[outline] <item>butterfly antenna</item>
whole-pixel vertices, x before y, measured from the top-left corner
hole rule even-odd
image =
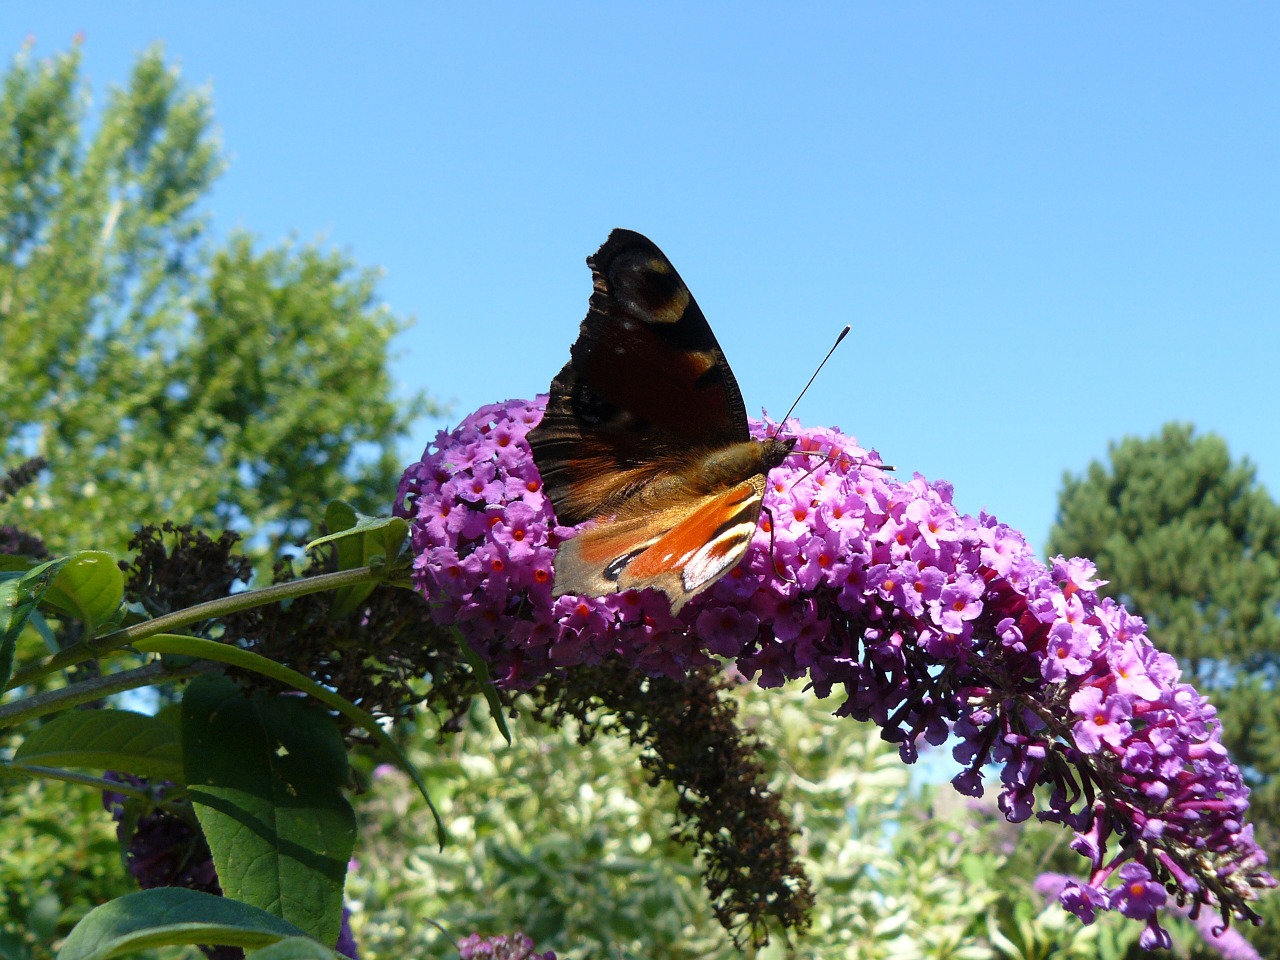
[[[780,433],[783,426],[829,359],[841,342],[851,330],[851,325],[846,325],[837,337],[833,345],[818,366],[787,412],[778,424],[774,434],[774,440]]]

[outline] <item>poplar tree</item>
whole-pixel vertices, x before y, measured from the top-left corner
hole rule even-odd
[[[81,74],[79,49],[40,61],[25,50],[11,63],[0,96],[0,467],[40,454],[51,464],[39,483],[5,505],[5,521],[38,533],[56,550],[93,547],[122,552],[136,522],[174,521],[289,537],[305,536],[329,499],[343,497],[369,513],[387,510],[399,472],[394,444],[426,401],[395,402],[387,362],[388,342],[406,324],[376,300],[376,271],[357,268],[347,256],[315,245],[289,243],[265,249],[245,232],[218,239],[211,231],[201,203],[223,167],[208,94],[185,87],[158,47],[141,54],[126,85],[112,90],[96,115]]]

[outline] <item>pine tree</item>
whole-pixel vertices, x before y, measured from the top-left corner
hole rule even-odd
[[[1109,466],[1094,462],[1083,477],[1065,476],[1058,516],[1050,537],[1049,553],[1091,557],[1111,584],[1106,590],[1146,619],[1162,648],[1172,653],[1202,682],[1213,681],[1220,666],[1271,673],[1280,667],[1280,509],[1256,479],[1256,469],[1246,460],[1232,462],[1224,439],[1215,435],[1195,436],[1191,425],[1169,423],[1155,439],[1127,438],[1111,446]]]

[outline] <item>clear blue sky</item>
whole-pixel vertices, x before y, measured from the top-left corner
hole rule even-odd
[[[1080,471],[1123,434],[1149,435],[1175,417],[1227,436],[1233,453],[1251,458],[1274,496],[1280,475],[1280,7],[1272,4],[528,4],[106,3],[4,0],[0,36],[10,55],[32,34],[40,55],[62,50],[83,31],[86,69],[97,90],[124,79],[136,51],[161,38],[191,84],[210,84],[230,167],[209,203],[215,229],[250,228],[268,242],[321,236],[388,274],[380,291],[391,308],[418,321],[397,343],[399,381],[453,403],[455,418],[484,402],[542,391],[567,356],[591,288],[584,260],[616,225],[645,232],[667,252],[698,298],[738,376],[749,410],[783,411],[844,322],[855,330],[797,413],[808,424],[837,424],[901,469],[953,481],[962,510],[987,508],[1043,546],[1063,470]],[[405,454],[414,458],[440,423],[422,423]]]

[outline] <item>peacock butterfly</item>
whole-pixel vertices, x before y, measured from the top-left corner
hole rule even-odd
[[[574,526],[593,519],[595,523],[560,545],[555,561],[554,595],[600,596],[629,589],[655,588],[668,596],[673,613],[735,566],[748,548],[761,512],[767,474],[790,454],[795,439],[751,439],[740,389],[706,319],[668,258],[649,239],[635,232],[617,229],[588,261],[595,286],[570,359],[551,383],[545,416],[527,437],[559,525]]]

